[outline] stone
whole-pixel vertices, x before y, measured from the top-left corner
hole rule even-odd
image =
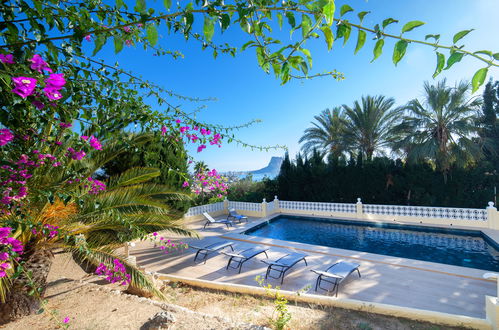
[[[175,322],[176,321],[174,316],[172,313],[165,311],[158,313],[152,317],[145,323],[141,326],[140,330],[155,330],[170,329]]]

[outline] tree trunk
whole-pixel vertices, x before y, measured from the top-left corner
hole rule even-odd
[[[47,283],[46,282],[53,260],[53,255],[50,250],[43,249],[36,250],[29,256],[24,265],[25,274],[24,272],[17,278],[12,281],[12,286],[7,294],[5,303],[0,303],[0,325],[7,323],[15,319],[32,314],[40,309],[41,299],[45,292]],[[28,295],[34,289],[36,294]],[[26,276],[31,272],[30,279]]]

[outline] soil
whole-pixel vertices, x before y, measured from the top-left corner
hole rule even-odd
[[[167,301],[156,301],[123,293],[125,287],[108,283],[100,277],[86,273],[66,254],[57,254],[48,279],[49,285],[46,294],[46,304],[42,313],[26,317],[7,324],[3,329],[55,329],[68,327],[72,329],[140,329],[143,324],[160,312],[168,311],[176,320],[168,329],[262,329],[262,327],[273,327],[272,319],[276,317],[273,300],[253,296],[201,289],[176,283],[166,283],[163,287],[163,291],[167,297]],[[465,329],[456,327],[451,327],[358,311],[314,305],[288,303],[288,309],[291,314],[291,319],[285,328],[294,329],[371,329],[375,330],[430,329]],[[69,322],[64,325],[63,320],[69,316]]]

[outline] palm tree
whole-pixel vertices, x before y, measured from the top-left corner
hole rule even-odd
[[[14,279],[7,277],[0,278],[0,320],[0,324],[7,322],[12,318],[30,314],[38,310],[46,287],[46,280],[52,261],[54,249],[62,249],[71,253],[77,262],[83,262],[95,266],[101,263],[111,266],[114,259],[119,259],[131,276],[131,287],[142,289],[160,297],[164,296],[146,276],[134,266],[126,261],[125,256],[115,252],[126,242],[140,238],[151,232],[165,230],[180,234],[191,236],[196,234],[182,227],[178,220],[181,215],[171,209],[167,201],[174,199],[190,199],[189,194],[173,191],[168,187],[148,182],[162,173],[157,168],[132,168],[117,176],[111,177],[106,181],[107,189],[99,194],[88,194],[85,188],[67,185],[68,172],[57,166],[42,170],[47,173],[34,173],[30,188],[33,192],[30,199],[28,215],[23,220],[15,214],[0,216],[0,225],[14,228],[18,239],[25,245],[25,252],[22,256],[24,272]],[[98,153],[90,160],[69,164],[71,170],[88,178],[107,161],[119,154],[119,144],[110,142],[103,151]],[[33,224],[41,226],[50,225],[59,227],[59,235],[52,238],[43,237],[32,231]],[[45,191],[59,192],[54,196],[46,196]],[[65,151],[69,145],[65,145],[60,149]],[[66,200],[65,196],[73,196]]]
[[[209,170],[208,166],[205,162],[201,161],[197,161],[194,166],[194,170],[195,174],[206,172]]]
[[[433,162],[438,170],[442,171],[444,178],[453,164],[464,166],[480,158],[482,154],[480,146],[472,140],[478,128],[474,123],[481,103],[481,98],[469,97],[470,83],[462,81],[453,88],[446,86],[445,79],[435,85],[425,82],[424,87],[424,100],[412,99],[404,108],[407,114],[403,117],[403,121],[396,129],[401,139],[393,145],[394,149],[402,151],[407,157],[408,161],[414,161],[429,160]]]
[[[375,153],[384,154],[383,148],[388,147],[394,140],[393,129],[399,118],[400,108],[393,108],[395,101],[393,98],[386,98],[383,96],[367,96],[361,98],[361,103],[355,101],[353,107],[343,105],[344,112],[346,118],[344,122],[343,142],[350,150],[359,152],[366,160],[371,160]]]
[[[320,152],[324,155],[329,155],[337,160],[345,151],[342,138],[344,116],[341,107],[336,107],[331,110],[329,109],[322,111],[320,115],[314,116],[315,122],[311,122],[312,126],[306,129],[302,137],[300,138],[299,143],[303,143],[301,148],[304,153],[310,155],[316,150]]]

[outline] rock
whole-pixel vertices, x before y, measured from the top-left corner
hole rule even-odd
[[[141,326],[140,330],[155,330],[170,329],[171,327],[175,322],[175,318],[173,314],[169,312],[165,311],[158,313],[152,317],[145,323]]]

